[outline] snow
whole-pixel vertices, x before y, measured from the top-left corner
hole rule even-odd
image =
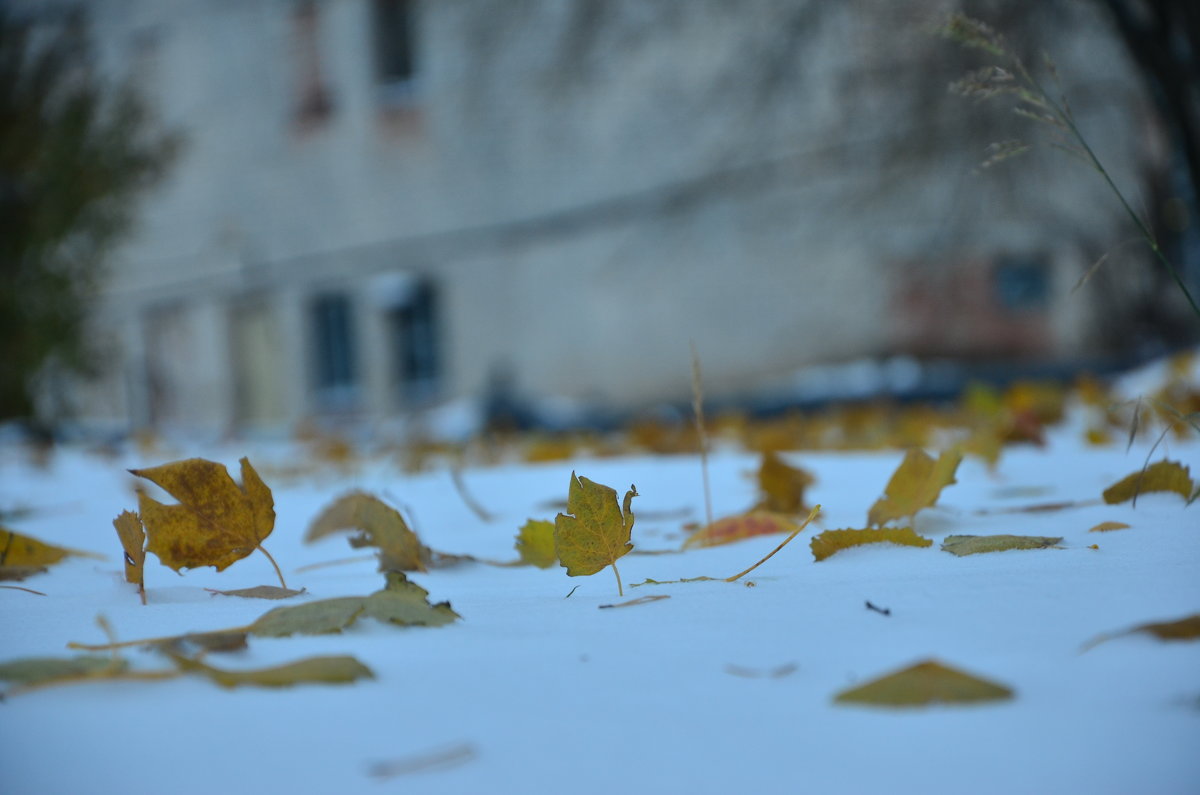
[[[1092,505],[1048,513],[977,513],[1037,503],[1096,499],[1103,488],[1141,466],[1155,438],[1106,448],[1085,447],[1077,423],[1053,430],[1046,447],[1010,446],[994,473],[969,457],[937,506],[917,515],[916,530],[936,542],[929,550],[879,545],[848,550],[815,564],[807,546],[813,527],[743,581],[628,587],[645,579],[733,575],[775,547],[778,537],[677,554],[629,555],[618,562],[627,593],[620,599],[611,572],[571,579],[562,571],[468,565],[411,576],[437,600],[449,600],[464,620],[446,627],[397,629],[362,620],[343,635],[252,640],[248,651],[210,658],[224,667],[259,667],[317,654],[352,654],[374,670],[375,679],[345,686],[223,690],[202,678],[63,686],[10,696],[0,707],[0,785],[6,793],[100,793],[132,790],[179,793],[784,792],[997,792],[1182,793],[1200,790],[1200,644],[1125,635],[1081,653],[1082,644],[1101,634],[1200,612],[1200,508],[1172,495],[1144,495],[1135,506]],[[264,443],[105,457],[76,448],[59,449],[42,470],[16,445],[0,448],[0,507],[32,509],[8,524],[45,541],[108,554],[105,562],[76,557],[23,584],[49,596],[0,589],[0,658],[64,654],[67,641],[102,642],[95,618],[102,613],[123,640],[245,624],[279,603],[212,596],[204,587],[237,588],[276,582],[268,560],[255,554],[221,573],[199,568],[181,577],[148,558],[146,607],[124,580],[112,518],[136,503],[127,469],[198,454],[236,466],[248,454],[274,492],[278,519],[266,546],[309,599],[369,593],[383,584],[371,560],[295,573],[301,566],[356,555],[340,538],[305,546],[300,537],[325,503],[352,488],[367,489],[405,507],[425,543],[442,551],[511,560],[513,536],[527,518],[552,518],[573,470],[619,490],[637,484],[635,542],[641,550],[677,550],[682,521],[702,519],[704,496],[696,457],[625,457],[466,469],[462,475],[472,495],[496,517],[485,523],[466,506],[447,471],[404,475],[392,459],[368,460],[348,470],[285,475],[301,454],[294,443]],[[843,689],[930,657],[1014,688],[1013,701],[903,710],[835,705],[832,698]],[[818,475],[809,499],[825,506],[822,528],[860,526],[902,454],[894,453],[791,453],[786,458]],[[714,514],[729,515],[753,504],[755,456],[725,449],[710,460]],[[1063,548],[956,557],[937,547],[951,533],[1063,535]],[[1200,470],[1200,442],[1169,439],[1156,452]],[[375,764],[402,766],[440,757],[445,763],[382,780],[370,775]],[[650,593],[671,598],[617,610],[596,608]],[[139,668],[162,665],[153,654],[135,649],[126,654]],[[1129,530],[1089,534],[1104,519],[1128,522]],[[866,609],[866,600],[891,610],[888,616]]]

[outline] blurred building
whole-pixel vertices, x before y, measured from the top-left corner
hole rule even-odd
[[[867,356],[1067,357],[1104,344],[1106,298],[1126,289],[1122,268],[1110,267],[1080,293],[1071,289],[1094,261],[1133,236],[1097,177],[1062,154],[1044,151],[995,169],[979,170],[990,142],[1042,134],[1006,111],[947,94],[947,83],[982,59],[927,32],[946,4],[932,0],[747,0],[92,0],[87,5],[106,68],[133,77],[188,145],[168,181],[144,202],[135,234],[115,259],[93,326],[115,357],[105,379],[80,388],[77,409],[87,419],[210,427],[283,427],[309,416],[381,417],[482,392],[498,370],[521,391],[634,407],[689,395],[691,340],[700,352],[710,396],[734,396],[806,364]],[[1132,194],[1161,155],[1128,61],[1095,3],[992,3],[979,12],[1021,21],[1022,45],[1051,52],[1082,127]]]

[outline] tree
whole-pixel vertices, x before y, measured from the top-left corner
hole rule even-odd
[[[0,418],[31,418],[34,412],[35,377],[49,365],[83,375],[95,368],[95,351],[86,338],[87,307],[101,279],[103,262],[130,226],[136,196],[162,177],[179,146],[179,137],[160,128],[130,82],[110,83],[99,74],[91,49],[86,17],[78,11],[26,20],[0,6],[0,284]]]

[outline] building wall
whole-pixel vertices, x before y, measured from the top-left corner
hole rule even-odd
[[[121,342],[111,377],[80,392],[85,417],[219,428],[282,425],[322,412],[382,417],[431,401],[478,395],[497,368],[508,368],[524,392],[603,400],[627,408],[689,394],[691,341],[700,351],[711,394],[728,396],[807,363],[890,353],[1061,356],[1088,348],[1091,310],[1066,289],[1100,251],[1126,236],[1092,174],[1056,156],[1031,156],[1015,174],[973,173],[987,143],[1006,132],[1011,120],[944,93],[945,75],[971,61],[924,31],[937,2],[758,0],[751,2],[485,0],[414,3],[416,76],[407,85],[380,86],[374,67],[375,9],[370,0],[99,0],[89,5],[108,68],[135,75],[169,124],[186,132],[187,151],[168,181],[145,201],[136,234],[116,257],[107,291],[97,302],[96,327]],[[1112,154],[1119,180],[1135,185],[1144,151],[1130,69],[1094,11],[1077,4],[1057,13],[1062,72],[1099,150]],[[1015,309],[995,299],[997,262],[1017,259],[1044,264],[1046,295]],[[425,389],[412,339],[432,330],[438,355],[436,389]],[[331,341],[343,332],[351,340],[350,363],[330,369]],[[413,292],[424,279],[436,310],[424,319]]]

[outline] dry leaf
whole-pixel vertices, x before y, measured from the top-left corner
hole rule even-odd
[[[953,448],[942,453],[936,461],[919,449],[909,450],[885,487],[885,496],[879,499],[870,509],[867,522],[869,526],[880,526],[891,520],[913,516],[920,510],[935,504],[943,488],[956,482],[954,476],[962,457],[961,449]]]
[[[428,591],[407,579],[402,572],[393,571],[387,573],[387,584],[384,589],[373,593],[366,598],[364,606],[365,614],[377,620],[403,626],[441,626],[452,622],[461,617],[450,607],[449,601],[431,605],[428,600]]]
[[[124,551],[124,569],[126,582],[137,585],[142,604],[146,603],[144,580],[144,570],[146,534],[140,519],[135,512],[125,511],[112,521]]]
[[[304,540],[310,543],[337,532],[351,530],[359,530],[361,534],[350,538],[350,546],[357,548],[368,546],[377,548],[381,570],[425,571],[430,558],[430,551],[420,541],[397,510],[373,495],[359,491],[342,496],[327,507],[310,526]]]
[[[284,637],[296,634],[311,635],[337,633],[354,623],[364,609],[366,597],[354,596],[313,601],[300,605],[276,608],[261,616],[247,628],[250,634],[261,637]]]
[[[37,567],[54,565],[66,557],[73,556],[103,559],[103,556],[88,552],[52,545],[0,526],[0,566],[11,567]]]
[[[1116,504],[1136,499],[1140,494],[1154,492],[1172,492],[1182,495],[1185,500],[1190,499],[1196,487],[1191,478],[1189,468],[1177,462],[1163,460],[1156,463],[1119,481],[1104,491],[1102,497],[1107,504]]]
[[[1119,521],[1105,521],[1098,524],[1089,529],[1089,532],[1104,532],[1130,528],[1130,525]]]
[[[1117,638],[1138,633],[1151,635],[1163,641],[1190,641],[1200,639],[1200,614],[1194,614],[1174,621],[1146,623],[1120,632],[1102,635],[1088,642],[1084,647],[1085,651],[1101,643]]]
[[[804,498],[804,490],[815,482],[814,476],[806,470],[788,465],[773,451],[764,452],[761,465],[758,472],[758,484],[763,497],[757,507],[766,511],[787,514],[797,514],[807,510]]]
[[[612,565],[617,577],[619,594],[623,592],[615,564],[617,559],[628,553],[634,547],[630,541],[634,518],[631,508],[631,499],[638,494],[633,485],[625,495],[623,506],[618,504],[616,490],[577,475],[572,471],[568,500],[568,514],[558,513],[555,522],[555,549],[561,565],[566,568],[568,576],[583,576],[595,574],[606,566]]]
[[[0,581],[22,581],[30,577],[47,571],[47,567],[43,566],[13,566],[5,565],[0,567]]]
[[[164,564],[175,570],[210,565],[220,571],[252,553],[272,531],[275,517],[272,494],[245,457],[240,460],[243,483],[239,488],[222,464],[203,459],[193,458],[146,469],[130,470],[132,474],[154,482],[179,501],[177,505],[164,505],[143,493],[139,493],[139,512],[149,541],[146,550],[157,555]]]
[[[522,563],[545,569],[555,565],[558,561],[555,546],[554,534],[555,526],[553,521],[529,519],[520,529],[516,539],[515,547]]]
[[[671,596],[664,594],[652,595],[637,598],[623,602],[612,604],[606,604],[598,605],[598,609],[608,609],[635,606],[662,600],[669,599]]]
[[[835,696],[834,702],[893,707],[905,707],[944,703],[968,703],[1011,699],[1014,694],[1010,688],[974,676],[932,660],[927,660],[860,686],[843,691]]]
[[[352,656],[320,656],[262,669],[230,671],[216,668],[198,660],[171,653],[170,657],[182,671],[202,674],[222,687],[231,688],[248,685],[263,687],[284,687],[307,683],[339,684],[352,682],[362,678],[374,678],[373,672]]]
[[[856,546],[884,542],[917,547],[928,547],[932,545],[932,541],[916,534],[911,527],[866,529],[847,529],[827,530],[813,538],[810,544],[815,560],[819,562],[841,550]]]
[[[221,590],[208,588],[204,589],[215,595],[275,600],[290,598],[306,593],[306,589],[294,590],[277,586],[263,585],[250,588],[230,590]]]
[[[81,655],[69,658],[26,658],[0,663],[0,680],[7,681],[19,686],[30,686],[103,677],[116,672],[123,672],[128,667],[125,661],[108,656]]]
[[[683,549],[709,547],[732,543],[757,536],[794,532],[797,526],[795,522],[785,516],[779,514],[756,510],[745,514],[723,518],[689,536],[683,543]]]
[[[1062,541],[1062,537],[1045,537],[1000,534],[987,536],[965,535],[948,535],[942,542],[941,549],[958,556],[1012,550],[1038,549],[1052,547]]]

